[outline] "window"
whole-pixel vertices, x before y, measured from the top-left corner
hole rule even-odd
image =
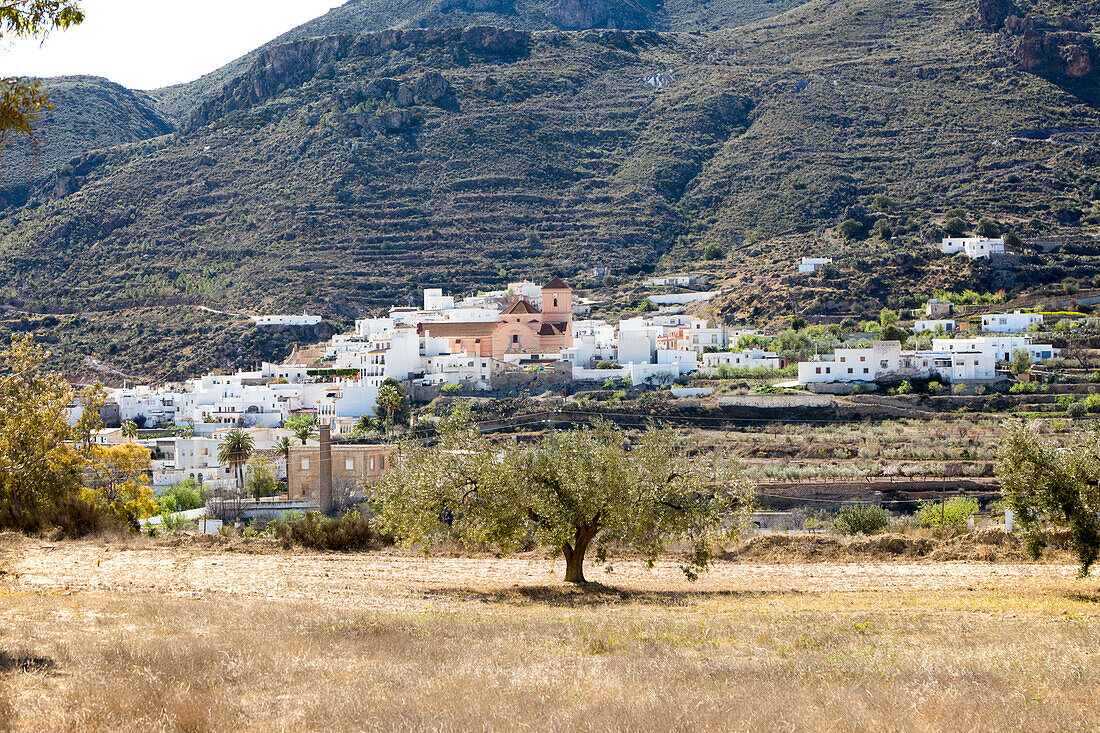
[[[817,367],[816,370],[816,374],[821,374],[821,367]]]
[[[864,362],[866,361],[866,357],[865,356],[861,356],[860,358],[860,362]]]
[[[310,462],[308,458],[303,458],[301,461],[301,470],[306,471],[304,470],[309,470],[310,466]]]
[[[379,458],[379,466],[380,470],[384,470],[385,468],[385,457],[383,456]]]
[[[372,456],[369,460],[369,470],[373,471],[375,468],[375,460]]]
[[[864,369],[863,367],[863,372],[864,374],[868,374],[869,373],[869,369],[865,367]]]
[[[847,372],[848,374],[852,374],[853,372],[853,368],[848,368]]]
[[[830,367],[826,367],[826,374],[831,374],[831,369]]]
[[[888,361],[886,360],[881,360],[880,363],[880,368],[885,369],[889,368],[888,367]]]
[[[555,293],[553,296],[553,307],[557,308],[558,306],[558,295]]]
[[[354,459],[345,459],[345,470],[351,471],[354,470],[355,464]]]
[[[840,362],[842,362],[842,363],[846,361],[846,357],[842,356],[840,358]]]
[[[513,334],[512,337],[512,344],[519,344],[519,335],[517,334]]]

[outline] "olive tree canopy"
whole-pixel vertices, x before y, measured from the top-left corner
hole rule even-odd
[[[751,521],[756,489],[728,462],[690,461],[677,447],[671,430],[649,429],[632,439],[610,423],[550,434],[534,446],[510,441],[495,444],[479,433],[461,412],[444,421],[439,442],[429,447],[408,441],[401,446],[392,471],[374,487],[380,529],[408,543],[434,544],[453,536],[473,546],[496,546],[508,552],[535,543],[561,552],[566,561],[566,581],[584,583],[583,561],[593,541],[602,560],[612,545],[641,552],[651,563],[674,542],[684,542],[692,549],[683,568],[690,579],[707,568],[712,551],[737,538]]]

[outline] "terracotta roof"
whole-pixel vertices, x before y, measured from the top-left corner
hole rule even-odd
[[[566,282],[559,277],[554,276],[547,284],[543,286],[542,290],[565,290],[570,291],[573,289]]]
[[[489,321],[467,322],[455,322],[450,321],[435,323],[421,323],[418,330],[420,334],[426,334],[434,337],[457,338],[480,337],[490,337],[496,330],[500,323]]]
[[[526,300],[522,299],[518,300],[502,312],[502,315],[527,314],[541,314],[540,310],[526,301]]]
[[[552,324],[546,323],[541,326],[538,332],[538,335],[543,336],[559,336],[563,335],[566,324]]]

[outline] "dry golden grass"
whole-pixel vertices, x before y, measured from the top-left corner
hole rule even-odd
[[[242,554],[205,549],[23,542],[6,544],[0,561],[0,727],[18,730],[671,730],[1095,730],[1100,677],[1100,602],[1095,581],[1075,581],[1072,566],[934,562],[778,564],[722,563],[696,585],[686,583],[671,561],[648,573],[639,563],[620,563],[596,590],[581,593],[556,581],[551,563],[541,558],[427,558],[396,553],[378,555]]]

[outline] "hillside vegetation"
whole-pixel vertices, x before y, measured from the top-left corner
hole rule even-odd
[[[152,143],[133,143],[84,154],[32,192],[28,205],[0,218],[0,297],[19,313],[81,313],[109,333],[126,315],[123,304],[201,304],[234,311],[318,310],[343,320],[413,298],[424,285],[459,291],[490,288],[519,276],[576,275],[599,263],[621,276],[693,264],[711,243],[728,253],[716,270],[744,287],[724,309],[730,317],[763,317],[791,311],[791,291],[776,280],[798,254],[826,248],[845,274],[875,273],[879,281],[820,281],[810,299],[862,297],[879,304],[901,293],[974,279],[991,287],[1020,287],[1096,272],[1089,252],[1023,264],[1022,269],[967,269],[932,255],[925,245],[952,205],[1034,235],[1094,225],[1100,113],[1082,90],[1094,74],[1039,64],[1027,72],[1020,57],[1021,39],[1040,34],[1047,46],[1091,44],[1091,30],[1062,31],[1046,20],[1016,34],[972,1],[817,0],[795,8],[757,3],[596,3],[637,14],[637,23],[602,21],[604,25],[704,28],[703,17],[720,28],[701,32],[415,28],[361,33],[345,31],[357,24],[421,25],[416,14],[397,17],[394,3],[352,2],[296,32],[340,32],[271,45],[185,90],[157,93],[161,104],[175,107],[179,130]],[[122,338],[96,343],[81,324],[54,337],[110,354],[124,372],[149,373],[150,346]],[[430,12],[453,18],[507,4],[515,25],[535,25],[536,8],[579,4],[464,1]],[[865,233],[848,242],[818,233],[852,217],[864,223]],[[726,27],[765,9],[776,13],[743,27]],[[884,216],[895,239],[875,237],[876,221]],[[890,210],[877,213],[870,202],[888,193]]]

